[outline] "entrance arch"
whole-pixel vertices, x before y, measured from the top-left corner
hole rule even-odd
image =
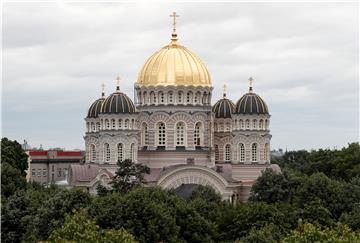
[[[175,189],[182,185],[187,184],[195,184],[212,187],[213,189],[221,195],[223,199],[228,199],[232,194],[232,190],[228,188],[228,183],[222,176],[211,169],[206,167],[193,165],[184,165],[171,169],[163,174],[159,180],[158,179],[157,185],[164,189]]]

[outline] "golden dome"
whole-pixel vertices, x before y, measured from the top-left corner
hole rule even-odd
[[[176,33],[174,35],[170,44],[164,47],[152,55],[145,63],[138,76],[137,85],[142,86],[168,86],[172,85],[177,86],[181,85],[188,86],[198,86],[211,87],[211,78],[206,66],[195,54],[183,46],[177,43]]]

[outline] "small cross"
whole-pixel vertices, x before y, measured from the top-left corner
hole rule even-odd
[[[249,84],[251,88],[254,80],[251,76],[248,80],[249,80]]]
[[[225,83],[223,86],[223,94],[226,95],[227,89],[227,85]]]
[[[102,90],[103,93],[105,89],[105,84],[103,83],[101,84]]]
[[[121,78],[119,75],[116,77],[117,85],[118,86],[119,86]]]
[[[177,12],[174,12],[169,16],[173,18],[173,30],[174,34],[176,30],[176,17],[178,17],[180,16],[175,13]]]

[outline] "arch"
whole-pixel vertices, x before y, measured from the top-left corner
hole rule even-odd
[[[121,129],[122,129],[122,119],[119,119],[118,122],[118,128]]]
[[[100,131],[101,128],[100,123],[101,122],[97,122],[96,125],[96,131]]]
[[[141,134],[141,145],[143,146],[147,146],[148,144],[148,125],[144,122],[142,123]]]
[[[268,130],[269,130],[269,122],[267,118],[265,121],[265,129]]]
[[[224,159],[226,162],[230,162],[231,160],[231,146],[230,144],[226,144],[225,146],[224,153]]]
[[[179,91],[178,94],[178,98],[177,103],[179,104],[183,104],[184,93],[181,91]]]
[[[195,124],[194,133],[194,145],[197,146],[202,146],[203,144],[203,127],[202,122],[198,122]]]
[[[186,126],[184,122],[182,121],[180,121],[175,124],[175,142],[175,146],[186,146],[187,142],[186,133]]]
[[[117,157],[118,161],[123,161],[124,159],[124,147],[122,143],[119,143],[117,146]]]
[[[172,104],[173,102],[173,92],[171,91],[169,92],[168,93],[168,103]]]
[[[246,129],[250,129],[250,120],[248,119],[247,118],[245,122],[246,128]]]
[[[106,129],[110,129],[110,123],[108,119],[105,119],[105,123]]]
[[[259,124],[259,128],[260,130],[264,130],[264,120],[262,119],[260,119]]]
[[[164,173],[160,178],[156,184],[164,189],[174,189],[184,184],[196,184],[206,186],[210,186],[224,197],[225,199],[231,191],[227,191],[228,183],[223,177],[218,174],[213,170],[209,168],[201,166],[189,165],[185,165],[176,168]]]
[[[239,151],[239,161],[241,162],[245,162],[245,157],[246,159],[245,154],[245,147],[243,143],[239,143],[238,147]]]
[[[218,130],[218,125],[215,121],[214,125],[214,129],[216,133]]]
[[[191,91],[190,90],[187,94],[186,103],[188,104],[192,104],[193,102],[193,92]]]
[[[166,127],[164,122],[158,122],[156,126],[157,130],[157,146],[166,146]]]
[[[129,119],[126,119],[125,122],[124,127],[125,129],[129,129]]]
[[[214,147],[215,151],[215,161],[219,161],[219,147],[216,143]]]
[[[91,162],[95,162],[96,160],[96,148],[95,144],[91,144],[90,147],[90,160]]]
[[[252,150],[251,157],[251,161],[253,162],[257,162],[258,148],[258,147],[257,143],[253,143],[251,147],[251,152]]]
[[[116,128],[115,119],[111,119],[111,128],[114,129]]]
[[[104,146],[104,158],[105,162],[109,162],[111,160],[111,156],[110,145],[107,143],[105,143]]]
[[[264,147],[264,161],[266,162],[270,162],[269,149],[270,151],[269,144],[270,143],[266,143]]]
[[[257,129],[257,120],[255,119],[253,119],[253,124],[252,129],[255,130]]]
[[[135,145],[136,144],[132,143],[131,142],[130,149],[129,159],[134,162],[135,160]]]
[[[90,132],[90,123],[88,122],[87,121],[86,126],[87,132]]]
[[[158,94],[159,98],[159,102],[160,104],[164,104],[165,102],[165,97],[163,92],[161,91],[160,90]]]
[[[239,121],[240,130],[241,128],[243,131],[244,127],[244,122],[241,118]]]
[[[135,119],[132,119],[131,122],[131,128],[134,129],[135,129]]]

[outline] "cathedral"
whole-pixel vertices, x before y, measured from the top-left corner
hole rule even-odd
[[[85,163],[80,165],[71,165],[69,172],[69,185],[86,188],[90,193],[96,193],[96,187],[99,183],[107,187],[117,168],[117,161],[129,160],[146,165],[150,168],[150,174],[145,175],[146,186],[157,186],[167,189],[178,189],[191,185],[208,185],[215,189],[225,200],[235,201],[243,201],[247,199],[252,185],[265,168],[280,169],[277,165],[270,165],[270,114],[265,101],[253,90],[253,78],[249,78],[249,89],[235,103],[226,97],[226,89],[224,88],[223,97],[213,104],[212,97],[213,90],[211,76],[204,62],[194,53],[179,43],[174,21],[177,14],[173,13],[173,29],[170,43],[159,50],[149,57],[143,66],[134,85],[134,101],[121,91],[118,77],[115,91],[107,97],[103,91],[101,96],[90,105],[85,121],[86,125],[85,142]]]

